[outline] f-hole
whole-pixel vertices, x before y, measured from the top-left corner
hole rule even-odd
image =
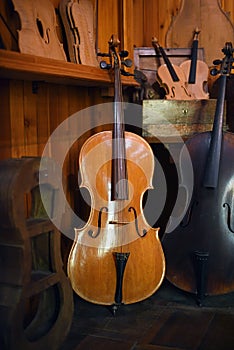
[[[48,34],[49,28],[46,29],[46,33],[44,30],[42,21],[38,18],[37,17],[36,22],[38,31],[41,37],[46,44],[49,44],[49,36]]]

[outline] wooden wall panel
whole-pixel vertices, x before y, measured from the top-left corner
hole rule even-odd
[[[10,87],[9,89],[10,82],[7,80],[1,79],[0,81],[0,85],[1,107],[1,119],[0,138],[1,142],[0,145],[0,159],[6,158],[10,158],[11,156],[11,125],[9,115],[10,117],[10,106],[9,101]]]
[[[232,0],[220,0],[220,3],[222,8],[226,13],[229,17],[233,24],[234,22],[234,1]]]
[[[177,14],[180,8],[181,0],[166,0],[162,1],[158,0],[133,0],[133,16],[134,20],[133,27],[133,36],[132,40],[133,46],[138,47],[151,46],[151,41],[152,35],[157,37],[162,46],[165,46],[165,37],[168,30],[173,19]],[[229,16],[233,24],[234,22],[234,4],[233,0],[220,0],[221,7]]]
[[[64,120],[74,113],[89,106],[112,100],[112,96],[102,97],[102,88],[94,87],[74,86],[51,84],[40,82],[33,85],[31,81],[4,80],[0,88],[1,94],[4,98],[4,103],[1,111],[2,119],[0,158],[41,155],[46,141],[55,128]],[[133,58],[133,47],[151,46],[151,39],[153,35],[159,38],[161,45],[165,45],[165,36],[172,20],[178,12],[181,0],[92,0],[94,8],[94,20],[97,15],[97,46],[100,52],[108,52],[108,41],[112,33],[116,33],[121,39],[121,48],[129,50],[129,58]],[[225,12],[229,13],[230,17],[234,22],[234,0],[220,0],[221,5]],[[70,171],[76,171],[71,159],[76,153],[83,141],[81,139],[78,145],[74,145],[73,153],[69,160]],[[57,9],[60,0],[51,0]],[[1,3],[7,5],[6,0]],[[4,8],[3,16],[6,12]],[[33,86],[36,90],[32,90]]]
[[[40,82],[38,86],[37,97],[37,128],[38,150],[38,155],[41,155],[43,151],[45,145],[50,135],[50,121],[49,100],[49,88],[48,84],[41,82]]]
[[[144,0],[133,0],[133,35],[132,42],[134,47],[139,47],[143,46],[144,40],[144,25],[143,21],[144,5]]]
[[[143,21],[144,42],[142,46],[152,46],[151,42],[152,38],[152,36],[159,36],[159,1],[157,0],[150,0],[144,2]]]
[[[1,116],[3,128],[1,130],[2,136],[1,140],[5,139],[5,143],[1,142],[1,158],[11,157],[32,156],[41,155],[46,142],[53,131],[64,121],[70,116],[76,112],[92,105],[110,101],[111,97],[108,99],[101,96],[101,90],[98,88],[92,88],[76,86],[70,86],[58,84],[51,84],[40,82],[36,84],[36,90],[32,91],[35,87],[31,81],[11,80],[1,80],[1,85],[0,90],[4,99],[4,104],[1,105]],[[91,120],[87,121],[92,125]],[[11,146],[11,152],[8,151]]]
[[[162,45],[165,46],[165,37],[172,20],[176,15],[180,7],[181,0],[117,0],[88,0],[92,2],[94,10],[93,16],[95,25],[94,32],[97,31],[97,35],[95,34],[94,42],[96,42],[97,49],[101,52],[106,52],[108,49],[108,40],[113,33],[118,35],[121,40],[121,48],[127,49],[131,54],[134,47],[151,46],[151,40],[152,36],[156,36]],[[5,21],[10,21],[10,27],[14,36],[17,37],[17,31],[20,27],[19,20],[17,14],[10,13],[5,9],[9,1],[3,0],[0,7],[0,11]],[[16,38],[13,37],[1,20],[0,27],[1,33],[8,49],[16,50]],[[221,7],[229,16],[234,24],[234,4],[233,0],[220,0]],[[60,1],[61,0],[50,0],[57,9]],[[61,31],[58,27],[58,32],[61,36]],[[15,28],[13,25],[13,20],[15,23]],[[57,23],[61,25],[60,21]]]
[[[167,0],[163,1],[157,0],[134,0],[134,5],[133,16],[134,20],[133,31],[133,44],[137,47],[152,46],[151,43],[152,36],[156,36],[162,45],[165,45],[165,36],[172,19],[177,14],[180,4],[180,0],[173,0],[175,1]]]
[[[23,94],[24,98],[23,99],[24,121],[24,135],[25,153],[29,156],[37,156],[38,154],[38,145],[37,130],[38,126],[37,119],[37,96],[35,92],[33,91],[32,86],[32,82],[28,81],[25,81],[23,87]]]
[[[9,96],[10,112],[10,116],[3,116],[6,118],[10,118],[11,136],[11,156],[14,158],[18,158],[22,156],[26,156],[28,155],[25,150],[25,135],[24,112],[24,81],[12,80],[10,82],[10,92]]]
[[[98,19],[97,42],[97,48],[99,52],[108,52],[108,42],[112,34],[117,34],[115,35],[120,36],[119,23],[119,7],[120,3],[118,1],[100,0],[98,2]]]

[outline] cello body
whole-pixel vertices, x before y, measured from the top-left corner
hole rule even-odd
[[[142,213],[142,198],[144,193],[151,185],[151,179],[153,175],[153,155],[149,145],[140,136],[127,132],[125,136],[128,174],[129,190],[129,200],[110,201],[111,175],[111,163],[112,135],[111,131],[104,131],[88,139],[82,148],[79,162],[81,167],[82,187],[86,187],[90,192],[92,200],[92,210],[88,221],[84,228],[76,230],[76,238],[70,253],[68,274],[72,282],[72,286],[76,293],[88,301],[100,304],[111,305],[115,303],[116,283],[117,285],[116,265],[113,253],[118,252],[130,252],[125,270],[123,281],[122,302],[126,304],[135,302],[145,299],[155,292],[160,285],[164,276],[165,266],[163,253],[158,236],[158,229],[151,228],[146,222]],[[138,217],[137,222],[134,211],[131,207],[135,209]]]
[[[146,141],[138,135],[125,131],[123,125],[123,109],[120,77],[120,59],[116,52],[117,40],[113,35],[109,42],[110,48],[110,58],[114,63],[115,85],[115,100],[113,104],[114,120],[113,131],[103,131],[92,136],[82,146],[79,159],[79,165],[81,180],[81,187],[85,187],[89,191],[91,199],[91,206],[89,218],[85,226],[80,229],[75,229],[75,239],[68,258],[68,274],[74,291],[85,300],[98,304],[109,305],[117,306],[123,303],[128,304],[138,302],[152,295],[159,287],[165,275],[165,260],[158,234],[159,229],[150,228],[144,217],[142,202],[143,196],[146,190],[152,187],[152,180],[154,168],[154,158],[152,150]]]
[[[204,278],[204,294],[211,295],[223,294],[234,290],[234,216],[233,212],[234,208],[234,170],[233,166],[234,146],[234,134],[226,132],[223,135],[222,155],[220,165],[220,174],[225,174],[225,177],[219,177],[218,187],[214,189],[202,187],[203,173],[207,160],[211,136],[211,132],[198,134],[195,139],[187,140],[186,144],[192,160],[193,168],[195,171],[193,196],[188,210],[183,220],[180,224],[173,232],[165,234],[162,241],[164,251],[167,263],[167,271],[166,276],[169,281],[177,287],[185,291],[197,294],[199,290],[200,279]],[[205,276],[199,276],[199,266],[202,258]]]
[[[222,131],[225,93],[227,75],[230,74],[233,60],[232,56],[233,50],[228,48],[229,53],[223,61],[221,70],[219,95],[217,101],[215,117],[212,131],[198,134],[187,141],[184,146],[188,149],[192,162],[194,174],[194,182],[192,198],[186,214],[181,222],[173,232],[165,234],[162,241],[167,263],[167,279],[177,287],[185,291],[197,294],[199,304],[205,295],[215,295],[228,293],[234,290],[234,216],[233,212],[234,206],[234,134]],[[179,162],[183,163],[182,157]],[[183,157],[183,151],[180,156]]]

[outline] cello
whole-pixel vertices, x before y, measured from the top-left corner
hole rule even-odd
[[[208,76],[209,70],[208,65],[203,61],[197,59],[198,41],[198,36],[200,32],[197,28],[194,33],[191,55],[191,60],[187,60],[181,63],[180,66],[184,72],[187,79],[188,85],[187,87],[189,92],[197,99],[208,99],[209,95],[207,85]]]
[[[233,62],[233,50],[231,42],[227,42],[223,50],[225,57],[221,60],[215,60],[215,64],[220,66],[220,72],[213,70],[212,74],[220,73],[219,82],[219,93],[217,101],[212,131],[198,134],[186,141],[184,148],[188,149],[193,167],[194,177],[192,197],[185,216],[175,230],[164,235],[162,242],[167,262],[167,268],[166,277],[172,284],[181,289],[196,295],[198,304],[201,305],[205,295],[216,295],[228,293],[234,290],[234,217],[233,213],[234,203],[234,164],[233,160],[234,150],[234,134],[223,130],[223,119],[226,84],[227,77],[231,74]],[[183,151],[179,162],[183,165]]]
[[[89,191],[91,198],[91,206],[89,218],[83,228],[75,229],[75,238],[68,259],[68,273],[73,289],[79,296],[88,301],[96,304],[111,305],[114,313],[120,304],[128,304],[138,302],[150,296],[159,288],[165,273],[165,261],[163,251],[158,236],[159,229],[151,228],[145,220],[142,208],[142,198],[145,191],[153,186],[151,185],[154,166],[154,159],[152,151],[148,143],[138,135],[124,130],[121,78],[122,64],[127,63],[121,59],[126,56],[126,51],[117,54],[119,41],[114,34],[109,41],[109,54],[102,54],[110,56],[110,65],[104,61],[100,62],[101,68],[110,68],[114,75],[114,98],[113,109],[114,117],[113,130],[102,131],[88,138],[81,148],[79,159],[79,166],[81,178],[81,187],[85,187]]]

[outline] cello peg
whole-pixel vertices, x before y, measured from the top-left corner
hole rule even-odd
[[[108,53],[99,53],[101,52],[97,53],[97,56],[106,57],[110,57],[110,54]]]
[[[123,50],[119,52],[119,56],[122,58],[126,58],[129,54],[130,53],[126,50]]]
[[[130,59],[125,59],[127,60],[123,60],[121,63],[127,67],[128,67],[128,68],[132,66],[132,60]]]
[[[111,68],[111,64],[109,64],[105,61],[101,61],[100,64],[100,68],[103,69],[110,69]]]
[[[213,64],[216,65],[220,65],[222,62],[222,60],[218,59],[217,59],[213,61]]]
[[[210,70],[210,74],[213,76],[216,76],[220,71],[216,68],[214,68]]]

